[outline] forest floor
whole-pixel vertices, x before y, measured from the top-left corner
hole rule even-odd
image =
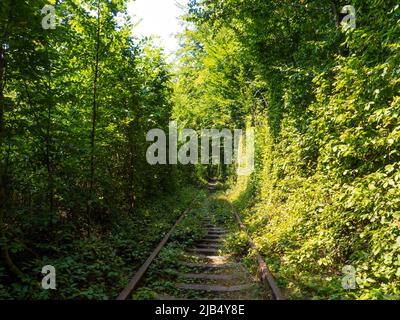
[[[200,201],[206,197],[205,193],[196,187],[188,187],[183,190],[147,203],[137,210],[133,216],[124,215],[118,224],[105,231],[101,229],[94,230],[89,238],[81,234],[70,225],[54,225],[50,233],[47,229],[48,237],[42,242],[33,239],[41,239],[37,234],[41,229],[37,228],[30,235],[30,250],[35,252],[34,256],[17,242],[10,243],[11,253],[14,261],[25,275],[24,281],[12,276],[0,260],[0,299],[27,299],[31,300],[44,299],[71,300],[91,299],[100,300],[115,299],[132,275],[142,264],[179,216],[189,205],[196,195]],[[54,266],[56,270],[57,290],[43,290],[41,284],[42,275],[41,270],[44,265]]]

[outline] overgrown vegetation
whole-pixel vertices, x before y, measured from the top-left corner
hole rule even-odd
[[[180,271],[185,268],[181,264],[185,259],[185,249],[191,247],[206,235],[206,230],[201,222],[203,218],[209,216],[209,211],[207,206],[208,200],[207,196],[203,191],[197,195],[195,204],[186,215],[182,222],[178,225],[169,242],[161,251],[159,255],[152,264],[145,278],[142,287],[137,290],[133,293],[132,298],[136,300],[153,300],[159,298],[161,294],[172,296],[176,296],[179,291],[174,285]]]
[[[4,268],[0,269],[1,282],[0,287],[0,299],[111,299],[115,299],[129,281],[133,274],[143,263],[182,213],[198,194],[198,189],[190,188],[174,196],[168,195],[143,205],[135,213],[135,219],[129,218],[119,219],[120,224],[108,232],[93,235],[89,238],[73,238],[73,232],[68,232],[68,229],[63,230],[63,236],[58,242],[44,243],[37,243],[32,246],[37,254],[28,255],[19,242],[14,244],[8,248],[17,262],[24,262],[19,264],[25,276],[23,281],[15,281]],[[56,267],[57,273],[57,290],[43,290],[40,283],[42,278],[41,269],[45,265],[52,265]]]
[[[175,220],[178,214],[195,194],[193,188],[187,187],[190,177],[185,170],[167,166],[150,166],[146,160],[146,133],[153,128],[167,128],[171,112],[171,77],[161,49],[154,47],[151,40],[137,39],[131,35],[132,23],[126,14],[126,0],[101,1],[81,0],[52,1],[36,0],[25,1],[1,0],[0,7],[0,243],[2,256],[0,267],[0,298],[31,298],[94,299],[115,298],[129,277]],[[57,272],[57,291],[42,290],[40,284],[42,267],[47,264],[54,265]],[[43,30],[41,22],[44,17],[40,12],[45,4],[53,4],[59,20],[55,29]]]
[[[395,299],[400,297],[400,67],[400,7],[397,0],[189,0],[185,17],[186,29],[180,36],[182,48],[173,69],[166,63],[162,49],[155,47],[149,39],[137,39],[131,35],[132,23],[126,13],[126,0],[32,0],[26,1],[2,0],[0,6],[0,298],[19,298],[102,299],[113,298],[198,191],[193,185],[216,176],[231,186],[227,196],[239,209],[251,235],[289,298],[336,299]],[[146,133],[153,128],[167,129],[170,120],[178,120],[179,127],[200,130],[207,128],[224,129],[256,128],[256,169],[250,177],[237,179],[234,166],[150,166],[146,160]],[[181,246],[195,241],[202,233],[195,221],[186,220],[159,261],[168,261],[180,254]],[[40,270],[45,263],[57,266],[57,292],[40,290]],[[55,30],[43,30],[41,10],[45,4],[53,4],[60,19]],[[356,8],[357,26],[346,31],[341,28],[341,7],[350,4]],[[356,268],[356,290],[344,290],[342,286],[342,268],[347,265]],[[226,223],[228,202],[222,199],[212,204],[220,223]],[[228,244],[238,253],[246,253],[244,235],[237,231]],[[154,288],[140,292],[138,298],[151,297]]]
[[[184,46],[179,80],[175,92],[175,116],[195,127],[243,128],[247,125],[256,126],[257,136],[256,170],[249,180],[239,182],[230,198],[240,207],[253,237],[291,298],[352,298],[369,299],[398,298],[400,294],[400,248],[396,241],[399,236],[400,164],[399,152],[400,66],[400,9],[397,1],[357,0],[348,2],[339,0],[309,1],[260,1],[256,0],[200,1],[193,0],[186,18],[191,25],[183,36]],[[343,17],[339,13],[342,6],[352,4],[357,11],[357,28],[343,31],[339,24]],[[356,290],[343,290],[341,282],[344,265],[352,265],[356,270]]]

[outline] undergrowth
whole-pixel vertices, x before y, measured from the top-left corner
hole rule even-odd
[[[127,217],[106,234],[93,233],[90,238],[76,239],[64,229],[63,234],[64,238],[69,235],[70,239],[61,245],[54,243],[42,243],[34,249],[46,253],[39,258],[25,260],[21,268],[27,277],[24,281],[8,278],[5,268],[0,265],[0,299],[59,299],[115,299],[134,273],[141,265],[177,219],[199,192],[195,187],[187,187],[174,196],[168,195],[137,210],[134,217]],[[56,290],[43,290],[40,283],[43,276],[40,271],[44,265],[53,265],[56,269]],[[18,247],[14,247],[10,249],[14,256],[18,256]],[[187,230],[179,229],[182,236]]]

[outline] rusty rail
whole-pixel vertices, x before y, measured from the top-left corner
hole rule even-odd
[[[154,259],[156,258],[161,250],[165,245],[168,241],[178,225],[192,208],[192,206],[197,197],[195,197],[192,201],[188,207],[182,214],[170,230],[164,237],[163,239],[158,245],[149,257],[145,262],[135,274],[128,284],[122,291],[117,298],[117,300],[126,300],[131,293],[137,288],[140,282],[143,278]]]
[[[231,202],[231,206],[235,215],[235,217],[240,227],[245,233],[248,239],[248,243],[251,248],[255,251],[257,261],[260,280],[264,283],[267,283],[271,290],[275,300],[285,300],[284,296],[282,295],[281,291],[277,285],[275,280],[267,265],[262,257],[259,252],[257,247],[252,240],[247,231],[246,227],[242,221],[236,209]]]

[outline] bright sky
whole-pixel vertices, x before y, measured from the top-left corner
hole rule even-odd
[[[142,20],[136,28],[134,28],[133,33],[138,36],[148,36],[155,35],[160,37],[159,44],[165,48],[167,54],[173,54],[178,47],[178,42],[174,35],[178,33],[181,29],[179,22],[179,16],[181,16],[183,12],[177,5],[182,4],[187,2],[187,0],[137,0],[129,2],[128,6],[128,11],[133,18],[134,23]]]

